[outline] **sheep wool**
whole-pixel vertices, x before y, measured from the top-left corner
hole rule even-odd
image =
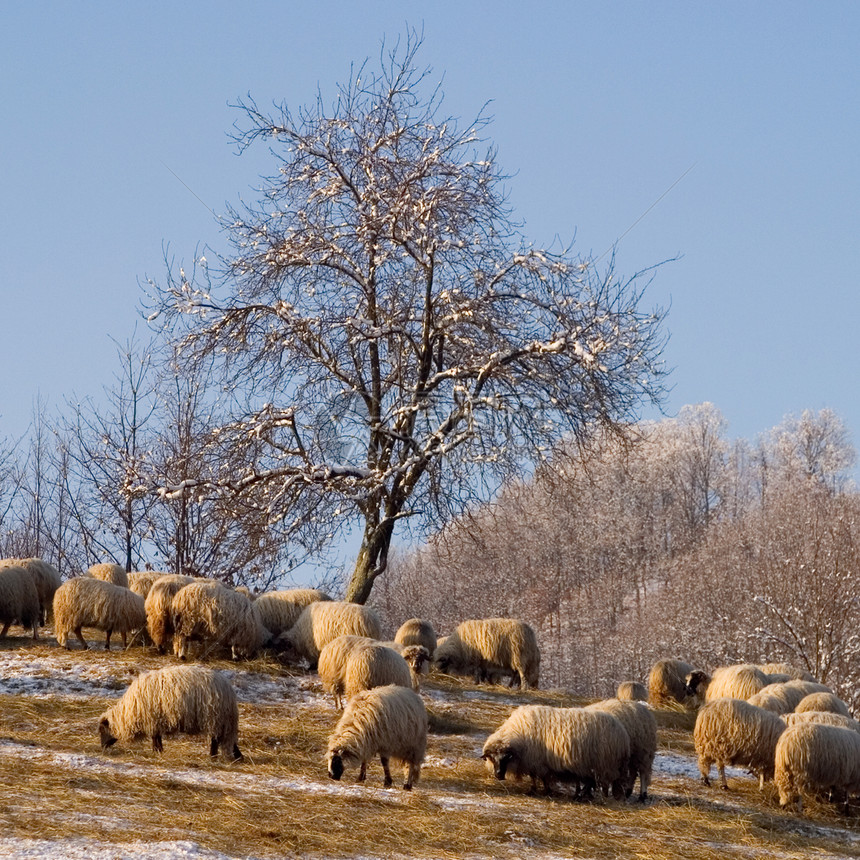
[[[174,632],[172,602],[179,590],[195,581],[192,577],[175,574],[164,574],[152,585],[145,599],[146,625],[148,633],[159,653],[163,654],[172,642]]]
[[[258,613],[263,626],[271,632],[272,636],[276,637],[289,630],[296,623],[304,608],[312,603],[320,601],[331,601],[330,597],[318,589],[290,589],[263,593],[258,596],[254,603],[255,609]]]
[[[798,812],[802,811],[803,795],[814,795],[833,791],[850,795],[860,793],[860,733],[843,728],[816,722],[801,722],[787,728],[778,742],[775,752],[775,773],[774,780],[779,793],[780,806],[786,806],[796,802]]]
[[[805,711],[803,712],[786,714],[783,719],[787,726],[797,725],[802,722],[813,722],[845,728],[860,733],[860,723],[853,718],[839,714],[827,711]]]
[[[216,582],[208,581],[195,581],[180,589],[173,598],[172,605],[174,632],[174,653],[182,659],[187,659],[189,640],[200,640],[211,645],[231,648],[233,659],[253,657],[269,637],[250,601],[243,595]]]
[[[220,749],[222,755],[231,760],[243,760],[238,745],[238,707],[235,692],[224,675],[207,667],[182,665],[146,672],[134,680],[119,702],[101,716],[98,728],[103,750],[119,740],[129,741],[143,736],[151,738],[154,751],[163,752],[163,736],[179,733],[207,736],[210,740],[210,755],[215,757]]]
[[[404,790],[410,790],[419,777],[426,750],[428,722],[425,708],[420,696],[407,687],[385,686],[359,692],[349,700],[342,716],[329,739],[327,758],[329,776],[339,781],[346,766],[360,764],[359,782],[365,780],[368,761],[379,755],[384,774],[384,786],[389,787],[392,783],[388,760],[393,758],[403,764],[405,775]]]
[[[135,632],[146,625],[146,617],[143,598],[128,589],[99,579],[84,576],[67,580],[55,593],[53,605],[55,634],[60,645],[69,648],[68,636],[73,631],[84,648],[88,647],[82,633],[82,627],[95,628],[106,632],[105,649],[109,651],[111,634],[115,632],[121,634],[124,647],[127,647],[127,634]]]
[[[633,681],[624,681],[619,684],[616,693],[616,699],[623,701],[640,701],[644,702],[648,701],[648,690],[643,684]]]
[[[784,680],[801,680],[815,682],[815,677],[809,672],[786,662],[775,662],[773,663],[760,664],[756,667],[770,677],[776,675],[787,676]]]
[[[32,630],[34,640],[38,640],[38,629],[41,611],[37,589],[33,577],[29,571],[20,566],[10,565],[0,569],[0,622],[3,626],[0,632],[0,638],[5,637],[10,626],[15,623]]]
[[[548,706],[530,705],[517,707],[502,725],[485,742],[481,756],[493,770],[496,778],[503,781],[509,771],[518,776],[529,776],[536,791],[538,780],[542,781],[546,795],[551,792],[553,779],[582,783],[588,796],[596,789],[612,789],[613,796],[619,799],[624,797],[630,751],[630,738],[617,718],[606,712],[585,708],[557,708]]]
[[[52,565],[40,558],[24,558],[22,559],[10,559],[0,560],[0,568],[11,566],[21,567],[28,571],[32,577],[35,585],[40,606],[40,622],[43,626],[47,623],[48,615],[52,608],[53,597],[62,582],[60,575],[56,568]]]
[[[675,704],[683,704],[688,696],[686,680],[689,675],[695,671],[694,667],[685,661],[674,659],[663,659],[656,662],[650,670],[648,681],[648,701],[652,706],[657,707]]]
[[[292,628],[280,636],[276,643],[288,661],[296,662],[302,659],[307,660],[311,668],[316,668],[322,648],[338,636],[347,635],[362,636],[378,640],[380,636],[381,623],[376,612],[371,608],[354,603],[335,601],[316,601],[304,608]]]
[[[334,639],[323,647],[320,653],[318,663],[318,673],[324,689],[334,696],[336,707],[342,708],[342,698],[345,692],[346,670],[347,661],[352,651],[361,646],[378,641],[364,636],[344,635]]]
[[[409,667],[404,658],[396,651],[381,644],[373,643],[359,646],[352,651],[347,658],[345,669],[345,694],[348,699],[361,691],[391,685],[413,688],[413,677]]]
[[[149,592],[156,581],[167,574],[161,571],[137,571],[128,573],[128,587],[135,593],[140,595],[145,600]]]
[[[801,713],[806,711],[829,712],[847,717],[851,715],[846,703],[831,692],[818,691],[809,694],[802,699],[795,708],[795,712]]]
[[[526,623],[516,619],[492,618],[463,621],[441,645],[437,644],[433,662],[441,672],[474,676],[476,684],[502,672],[511,673],[524,689],[538,686],[540,662],[540,652],[533,629]]]
[[[394,641],[403,646],[418,645],[424,647],[432,659],[437,643],[436,633],[431,623],[419,618],[413,618],[404,622],[395,634]]]
[[[128,575],[126,571],[122,566],[111,563],[92,564],[85,575],[99,580],[106,581],[118,586],[129,587]]]
[[[729,765],[742,765],[758,776],[762,788],[765,781],[773,778],[774,752],[778,739],[785,729],[785,725],[778,715],[735,698],[721,698],[709,702],[699,711],[694,728],[694,742],[703,783],[710,786],[710,767],[716,763],[723,789],[728,789],[724,768]]]
[[[693,672],[688,678],[687,688],[688,692],[707,702],[726,697],[747,700],[768,685],[768,676],[752,664],[736,664],[717,668],[710,676],[703,672]]]
[[[588,706],[589,710],[601,711],[612,715],[622,724],[628,735],[630,742],[630,754],[625,792],[629,798],[638,775],[640,789],[638,799],[643,802],[647,797],[648,787],[650,783],[657,746],[657,724],[654,715],[646,705],[638,701],[624,701],[617,699],[608,699]]]

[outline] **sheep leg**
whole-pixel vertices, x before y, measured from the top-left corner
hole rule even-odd
[[[5,638],[5,637],[10,626],[11,622],[7,622],[3,627],[1,632],[0,630],[0,638]]]
[[[88,646],[84,638],[83,638],[81,626],[75,628],[74,632],[77,638],[80,642],[85,650],[87,650]],[[68,641],[66,646],[68,650]]]
[[[389,766],[389,759],[384,756],[380,756],[380,759],[384,774],[384,787],[387,788],[391,786],[393,781],[390,773]]]
[[[721,782],[721,788],[726,791],[729,790],[725,774],[725,766],[722,762],[718,765],[718,769]]]
[[[152,742],[153,750],[162,754],[163,750],[163,743],[162,738],[160,734],[154,734],[152,737]]]
[[[37,641],[39,639],[38,632],[38,621],[33,623],[33,639]]]
[[[406,781],[403,786],[403,790],[411,791],[413,784],[418,778],[421,766],[411,762],[407,766],[407,776]]]
[[[127,639],[127,635],[124,631],[121,635],[123,647],[124,651],[128,646]]]
[[[110,640],[112,632],[112,629],[108,629],[106,632],[105,648],[106,652],[110,650]]]
[[[235,742],[233,746],[232,757],[233,762],[240,762],[245,760],[238,746]]]
[[[219,747],[219,742],[217,738],[213,737],[210,743],[210,756],[214,758],[217,756]]]
[[[704,786],[710,786],[710,780],[709,776],[712,763],[710,760],[700,757],[698,762],[701,775],[701,780]]]
[[[362,761],[360,768],[359,774],[356,781],[358,782],[362,782],[366,780],[367,761]]]

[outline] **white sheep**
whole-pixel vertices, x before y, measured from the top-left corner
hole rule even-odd
[[[795,708],[795,712],[800,713],[807,711],[825,712],[829,712],[847,717],[851,715],[846,703],[831,692],[818,691],[809,694],[802,699]]]
[[[320,601],[331,601],[330,597],[320,590],[316,589],[289,589],[280,591],[266,592],[258,596],[254,602],[255,609],[258,613],[264,627],[270,631],[273,637],[279,636],[294,626],[304,608],[312,603]]]
[[[40,558],[0,559],[0,568],[11,566],[21,567],[28,571],[32,577],[35,584],[40,606],[40,625],[45,625],[52,607],[53,595],[62,583],[61,576],[54,566]]]
[[[609,713],[585,708],[559,708],[535,705],[517,707],[502,725],[485,742],[481,756],[492,768],[496,779],[503,780],[509,771],[518,776],[529,776],[535,792],[538,780],[542,781],[545,794],[551,794],[553,780],[571,781],[585,785],[586,794],[590,795],[595,787],[605,790],[611,786],[613,796],[620,799],[624,796],[630,756],[630,739],[621,722]]]
[[[398,652],[381,644],[370,643],[354,648],[348,656],[346,662],[344,677],[345,694],[348,699],[363,690],[392,685],[407,687],[413,690],[413,676],[409,666]]]
[[[172,640],[174,631],[173,622],[173,611],[172,607],[173,599],[179,590],[195,581],[193,577],[176,574],[164,574],[151,586],[145,600],[146,623],[148,633],[158,652],[163,654]]]
[[[5,637],[12,623],[16,623],[26,628],[32,628],[34,641],[38,639],[38,629],[41,612],[37,589],[32,574],[21,566],[10,565],[0,569],[0,622],[3,626],[0,632],[0,638]]]
[[[434,656],[434,664],[442,673],[453,673],[474,676],[476,684],[499,673],[511,673],[524,689],[538,686],[540,662],[540,652],[533,629],[526,623],[516,619],[493,618],[463,621],[442,644],[438,644]]]
[[[336,707],[340,709],[345,690],[347,659],[355,648],[375,642],[376,640],[363,636],[344,635],[337,637],[323,647],[319,656],[317,670],[325,690],[334,696]]]
[[[195,581],[181,588],[174,596],[171,604],[174,630],[174,653],[181,659],[187,659],[189,640],[199,640],[210,645],[231,648],[233,659],[253,657],[270,637],[260,620],[251,603],[245,596],[217,582],[209,581]]]
[[[404,622],[397,631],[394,638],[395,642],[404,646],[419,645],[425,648],[432,659],[437,643],[436,632],[430,622],[419,618],[411,618]]]
[[[738,699],[726,697],[710,701],[699,711],[694,728],[694,741],[703,784],[710,785],[710,768],[716,763],[723,789],[728,789],[725,773],[726,765],[743,765],[759,776],[761,788],[766,780],[773,778],[774,752],[778,739],[786,727],[778,715]]]
[[[782,715],[793,712],[804,698],[811,693],[820,692],[829,692],[829,688],[814,682],[799,680],[792,680],[787,682],[773,683],[764,687],[757,693],[748,699],[750,703]]]
[[[687,692],[706,702],[728,697],[746,700],[768,685],[769,678],[753,664],[736,664],[715,669],[711,675],[701,671],[694,671],[687,679]]]
[[[101,563],[90,566],[84,575],[120,586],[128,588],[129,584],[126,569],[119,565],[112,563]]]
[[[807,671],[785,662],[772,662],[774,663],[758,664],[757,666],[763,673],[771,677],[771,684],[783,680],[801,680],[815,682],[815,677]],[[778,675],[787,677],[777,679],[773,677]]]
[[[627,782],[624,793],[629,798],[638,775],[640,788],[638,800],[642,801],[646,800],[657,748],[657,725],[655,717],[648,706],[639,701],[623,701],[619,699],[608,699],[588,706],[589,710],[603,711],[612,715],[622,724],[628,735],[630,742],[630,753]]]
[[[179,665],[146,672],[135,679],[117,704],[100,716],[99,731],[102,749],[110,747],[118,740],[130,740],[144,736],[151,737],[153,750],[163,752],[162,736],[178,733],[190,735],[204,735],[210,738],[210,755],[215,757],[220,749],[223,756],[236,762],[243,758],[238,746],[238,707],[235,692],[224,675],[207,667]]]
[[[852,730],[816,722],[801,722],[787,728],[779,740],[775,752],[775,771],[774,780],[779,792],[780,806],[786,806],[796,801],[798,812],[802,811],[803,794],[812,795],[835,792],[849,796],[860,792],[860,734]]]
[[[372,639],[380,639],[381,624],[377,613],[369,607],[348,602],[330,601],[317,601],[306,606],[291,629],[276,639],[275,645],[287,661],[296,662],[304,658],[312,669],[316,668],[322,648],[338,636],[347,635],[365,636]]]
[[[648,701],[648,690],[643,684],[633,681],[624,681],[618,685],[616,693],[616,699],[623,701]]]
[[[428,673],[432,660],[430,654],[423,645],[405,645],[392,640],[380,643],[398,652],[408,664],[412,675],[412,686],[417,693],[420,689],[420,676]]]
[[[127,634],[136,632],[146,625],[146,617],[143,598],[128,589],[96,578],[84,576],[67,580],[55,593],[53,604],[54,628],[58,643],[69,649],[68,637],[73,631],[84,648],[88,647],[82,635],[82,627],[95,628],[106,632],[105,649],[109,651],[111,634],[115,632],[122,635],[123,647],[127,647]]]
[[[787,726],[797,725],[802,722],[814,722],[849,729],[860,733],[860,723],[851,717],[840,714],[827,711],[805,711],[803,712],[786,714],[783,719]]]
[[[657,707],[675,704],[684,704],[688,697],[687,684],[687,678],[695,671],[695,667],[684,661],[676,659],[661,659],[654,664],[649,672],[648,683],[648,700],[652,706]]]
[[[127,574],[128,582],[128,588],[141,596],[145,600],[155,582],[162,577],[169,574],[162,571],[134,571]]]
[[[327,758],[329,775],[336,780],[340,779],[346,766],[360,764],[359,781],[365,780],[368,761],[379,755],[384,773],[384,786],[389,787],[392,783],[388,762],[392,758],[403,763],[406,777],[403,788],[409,791],[418,779],[426,750],[428,722],[425,708],[420,696],[407,687],[385,686],[359,692],[349,700],[342,716],[329,739]]]

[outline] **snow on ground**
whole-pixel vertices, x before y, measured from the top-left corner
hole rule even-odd
[[[154,856],[164,860],[236,860],[224,854],[206,849],[193,842],[186,841],[174,842],[139,842],[109,843],[83,839],[60,840],[54,841],[12,838],[0,839],[0,856],[9,860],[30,860],[50,858],[73,860],[148,860]],[[259,860],[252,857],[245,857],[241,860]]]

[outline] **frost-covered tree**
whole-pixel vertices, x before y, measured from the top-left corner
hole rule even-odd
[[[214,437],[224,467],[217,484],[256,505],[283,536],[317,547],[349,527],[363,536],[346,597],[364,603],[386,563],[396,523],[437,524],[498,487],[504,477],[543,459],[563,437],[583,439],[594,426],[619,432],[645,402],[662,399],[662,312],[642,309],[643,274],[624,279],[566,251],[552,252],[529,245],[513,220],[485,114],[465,125],[443,114],[441,96],[415,62],[420,40],[413,35],[383,58],[377,71],[367,63],[351,75],[329,109],[321,99],[293,113],[284,104],[269,115],[248,98],[235,136],[240,149],[265,143],[275,161],[275,173],[264,182],[259,202],[229,213],[224,223],[233,249],[220,267],[198,260],[192,273],[169,271],[165,284],[153,285],[154,313],[181,344],[185,361],[218,359],[222,385],[234,395],[232,417]],[[195,488],[184,481],[167,491],[180,495]]]

